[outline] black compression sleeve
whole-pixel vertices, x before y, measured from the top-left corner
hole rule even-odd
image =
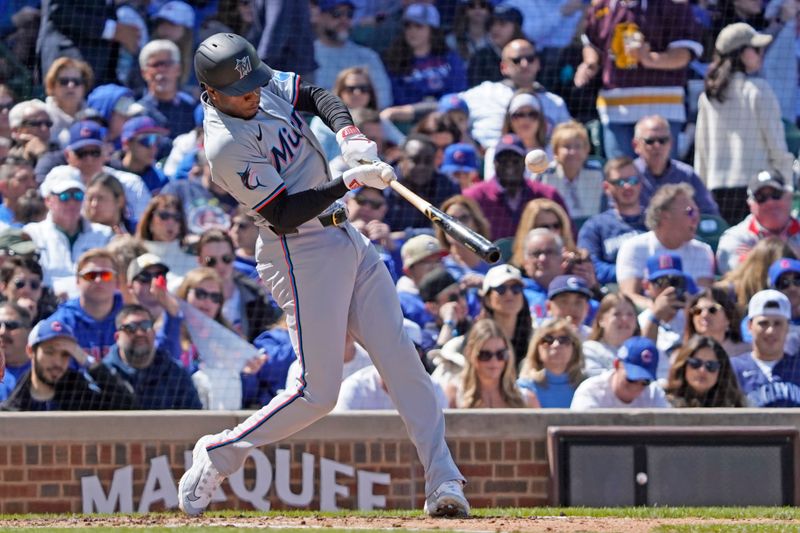
[[[345,105],[338,97],[326,90],[319,87],[307,84],[301,81],[296,107],[298,111],[311,113],[319,117],[333,132],[337,132],[342,128],[353,125],[353,120],[348,109]]]
[[[280,229],[292,229],[320,214],[334,201],[342,197],[348,190],[341,177],[325,183],[316,188],[292,194],[282,192],[263,208],[259,212],[270,224]]]

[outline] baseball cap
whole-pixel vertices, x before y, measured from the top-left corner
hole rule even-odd
[[[154,20],[162,19],[177,25],[189,28],[193,28],[195,23],[195,10],[188,4],[179,0],[172,0],[161,6],[153,17]]]
[[[773,263],[768,270],[768,276],[770,287],[775,288],[778,279],[784,274],[790,272],[795,272],[800,273],[800,260],[785,258],[781,258]]]
[[[655,344],[649,338],[641,337],[631,337],[623,343],[617,353],[617,357],[623,364],[628,379],[636,381],[641,380],[655,381],[658,364],[658,350]]]
[[[509,5],[499,5],[494,8],[492,16],[492,20],[499,20],[507,22],[512,22],[520,26],[523,26],[523,13],[518,9]]]
[[[583,277],[574,275],[560,275],[553,279],[548,286],[548,293],[547,297],[550,301],[557,295],[565,293],[577,293],[585,296],[590,299],[594,296],[586,281]]]
[[[423,4],[415,3],[409,5],[405,10],[402,18],[403,22],[411,22],[423,25],[427,25],[437,29],[440,25],[440,15],[438,10],[435,6],[428,4]]]
[[[89,120],[85,120],[74,123],[69,129],[69,143],[66,148],[73,151],[77,150],[85,146],[102,146],[106,136],[107,130],[95,121]]]
[[[522,280],[521,274],[519,270],[513,266],[506,264],[495,266],[489,269],[484,277],[482,288],[482,292],[485,294],[491,289],[499,287],[512,280],[517,281],[521,284]]]
[[[775,316],[782,317],[788,320],[791,320],[791,305],[787,297],[782,293],[773,289],[765,289],[754,294],[751,298],[748,307],[748,321],[759,316]]]
[[[152,253],[144,253],[133,260],[129,265],[127,271],[127,278],[128,282],[132,282],[141,272],[150,267],[155,266],[162,267],[168,273],[169,268],[160,257]]]
[[[742,22],[738,22],[727,26],[719,33],[715,42],[715,47],[718,52],[722,54],[727,54],[746,46],[751,46],[757,48],[762,48],[770,44],[774,38],[770,35],[759,33],[751,26]]]
[[[35,348],[39,344],[46,341],[61,337],[67,338],[75,342],[75,349],[78,350],[77,341],[73,330],[69,325],[53,317],[49,317],[38,322],[31,330],[28,337],[28,344],[31,348]]]
[[[401,247],[401,255],[402,265],[405,270],[417,263],[433,255],[442,256],[446,254],[437,239],[430,235],[422,234],[411,238]]]
[[[434,301],[439,293],[458,282],[454,278],[445,268],[438,268],[428,273],[422,278],[418,284],[419,295],[423,302],[429,302]]]
[[[541,104],[539,100],[535,95],[527,93],[522,93],[514,96],[510,102],[508,111],[509,115],[514,113],[523,107],[531,107],[537,111],[541,112]]]
[[[475,148],[471,145],[466,143],[456,143],[448,146],[444,152],[442,164],[439,169],[441,173],[449,174],[459,171],[469,172],[478,170],[477,155]]]
[[[37,251],[37,246],[23,230],[10,227],[0,232],[0,250],[5,251],[9,251],[14,255],[26,255],[31,254]]]
[[[127,120],[124,124],[121,135],[121,140],[124,144],[137,135],[144,133],[156,133],[160,135],[166,135],[168,130],[158,125],[154,119],[148,116],[137,116]]]
[[[773,170],[773,171],[762,170],[750,179],[748,186],[748,194],[753,195],[763,188],[767,187],[771,187],[777,190],[792,191],[792,187],[786,181],[782,175],[778,172]]]
[[[469,109],[465,100],[457,93],[448,93],[441,97],[438,102],[437,111],[445,113],[449,111],[461,111],[469,115]]]
[[[40,187],[40,193],[42,197],[46,197],[52,194],[58,194],[73,189],[77,189],[85,192],[85,186],[82,181],[80,172],[77,168],[67,165],[59,165],[49,171]]]
[[[523,157],[525,156],[527,152],[520,138],[515,134],[509,134],[502,135],[495,147],[495,153],[494,157],[497,158],[502,152],[511,151],[516,153]]]
[[[351,9],[355,9],[355,5],[352,1],[348,0],[319,0],[318,5],[319,9],[323,12],[327,12],[332,10],[339,6],[344,5],[348,5]]]
[[[651,281],[667,275],[674,275],[683,276],[682,263],[680,256],[669,253],[656,254],[649,257],[646,262],[646,267],[647,279]]]

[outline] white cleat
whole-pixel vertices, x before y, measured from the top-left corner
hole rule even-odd
[[[464,494],[461,481],[451,480],[442,483],[431,495],[426,498],[424,505],[424,512],[433,517],[437,517],[464,518],[469,516],[470,508]]]
[[[198,440],[193,450],[193,462],[191,468],[184,473],[180,480],[178,487],[179,506],[182,511],[192,516],[196,516],[202,513],[209,504],[216,490],[225,478],[213,465],[206,450],[206,446],[213,441],[213,435],[206,435]]]

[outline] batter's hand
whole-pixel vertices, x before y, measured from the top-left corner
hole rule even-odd
[[[358,166],[362,160],[371,161],[379,159],[378,150],[376,143],[367,138],[356,126],[348,126],[338,131],[336,136],[344,161],[352,168]]]
[[[346,186],[351,190],[356,189],[363,186],[367,186],[381,190],[386,188],[392,180],[396,180],[393,168],[389,165],[381,161],[376,160],[369,164],[363,164],[346,171],[342,176]]]

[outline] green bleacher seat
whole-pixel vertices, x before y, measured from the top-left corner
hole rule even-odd
[[[513,249],[514,237],[506,237],[497,240],[494,244],[500,248],[501,256],[500,263],[507,263],[511,258],[513,254]]]
[[[722,234],[730,225],[721,217],[712,215],[701,215],[696,234],[697,239],[710,245],[715,252],[720,238]]]

